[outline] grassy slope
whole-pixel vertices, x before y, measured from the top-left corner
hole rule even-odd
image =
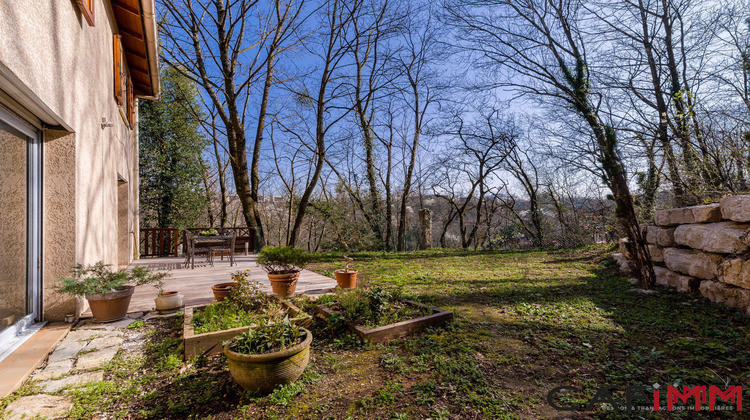
[[[547,390],[559,385],[573,385],[584,389],[583,395],[568,395],[564,401],[571,404],[588,399],[602,383],[623,388],[628,385],[660,383],[707,384],[747,384],[749,318],[738,311],[699,298],[663,290],[651,295],[638,294],[625,279],[617,275],[605,249],[594,249],[554,252],[495,252],[429,251],[399,254],[368,253],[355,255],[362,282],[397,287],[421,301],[456,311],[456,321],[444,330],[436,330],[384,346],[361,346],[349,336],[334,335],[319,323],[314,329],[313,362],[302,380],[263,397],[244,394],[230,379],[222,357],[180,363],[174,359],[180,352],[178,322],[158,321],[143,328],[156,333],[149,336],[149,350],[145,359],[128,360],[123,353],[107,369],[107,380],[78,391],[74,417],[89,418],[100,409],[128,418],[204,418],[402,418],[550,418],[572,415],[555,411],[544,401]],[[311,269],[326,274],[342,265],[338,256],[323,256]],[[593,413],[573,413],[573,417],[617,417],[601,411]],[[32,392],[33,383],[21,392]]]

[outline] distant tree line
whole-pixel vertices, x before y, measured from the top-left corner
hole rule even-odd
[[[729,192],[747,191],[750,166],[750,10],[744,0],[629,0],[621,3],[592,0],[415,1],[369,0],[291,1],[269,0],[160,0],[162,56],[168,68],[188,81],[198,93],[187,111],[200,122],[202,155],[205,204],[201,222],[213,225],[240,224],[259,228],[264,241],[322,249],[348,247],[402,251],[415,247],[415,214],[420,208],[433,207],[436,246],[493,247],[511,237],[528,246],[567,246],[558,233],[575,231],[591,216],[608,223],[603,237],[627,236],[633,241],[646,286],[653,280],[648,253],[642,245],[639,224],[650,219],[655,208],[697,204]]]

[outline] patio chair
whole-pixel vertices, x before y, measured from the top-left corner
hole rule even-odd
[[[221,252],[220,257],[223,261],[225,251],[228,252],[228,256],[230,260],[230,267],[234,265],[235,261],[234,259],[235,247],[236,240],[237,234],[236,230],[226,235],[229,239],[228,243],[217,247],[212,247],[212,252]]]
[[[191,269],[195,269],[195,256],[198,255],[205,254],[207,257],[206,262],[211,264],[211,249],[206,247],[196,247],[195,239],[195,235],[191,232],[187,231],[186,234],[186,246],[185,253],[186,257],[185,262],[186,267],[190,263]]]

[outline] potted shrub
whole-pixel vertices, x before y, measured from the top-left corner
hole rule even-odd
[[[73,278],[60,278],[61,286],[57,287],[60,292],[76,296],[84,296],[88,302],[95,320],[101,322],[109,322],[121,319],[126,316],[128,308],[135,286],[159,281],[166,275],[165,273],[153,274],[145,267],[136,267],[131,271],[121,270],[116,272],[111,270],[110,266],[100,261],[90,266],[76,265],[73,270]]]
[[[294,295],[298,278],[301,270],[309,260],[309,254],[303,250],[288,246],[280,247],[266,246],[261,249],[256,262],[266,271],[274,293],[285,297]]]
[[[164,283],[163,278],[159,278],[154,282],[154,286],[159,292],[157,296],[154,300],[156,309],[161,313],[166,313],[175,311],[181,307],[183,302],[183,295],[176,291],[164,291]]]
[[[350,266],[353,262],[353,258],[349,257],[344,253],[343,258],[347,261],[344,269],[335,270],[334,272],[335,278],[339,287],[345,289],[352,288],[356,287],[356,282],[358,271],[350,268]]]
[[[288,384],[298,379],[303,372],[309,361],[312,338],[311,332],[305,328],[294,325],[287,318],[282,323],[260,326],[252,328],[228,341],[223,348],[228,361],[230,373],[234,380],[246,390],[264,393],[269,393],[278,385]]]

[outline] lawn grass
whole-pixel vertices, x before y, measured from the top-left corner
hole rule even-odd
[[[610,259],[611,248],[596,247],[563,251],[480,251],[432,250],[407,253],[354,253],[360,284],[397,288],[413,299],[456,312],[455,320],[446,327],[383,345],[361,345],[352,335],[335,333],[320,320],[312,329],[314,337],[311,364],[301,380],[263,397],[245,393],[230,379],[223,356],[180,362],[179,321],[149,321],[148,350],[143,358],[133,361],[121,354],[107,369],[106,381],[76,393],[75,418],[90,418],[95,411],[126,418],[283,418],[336,419],[357,418],[406,419],[497,418],[501,419],[578,418],[650,418],[648,413],[620,414],[597,407],[592,411],[560,412],[547,405],[546,393],[556,386],[571,385],[583,391],[564,395],[558,402],[575,405],[589,400],[604,383],[622,391],[628,385],[741,385],[748,382],[750,319],[738,310],[711,303],[701,297],[664,290],[644,295],[618,273]],[[327,275],[344,265],[339,255],[325,254],[310,269]],[[733,412],[712,413],[711,418],[734,416]],[[681,416],[662,412],[656,418]],[[682,414],[684,418],[696,418],[696,412]]]

